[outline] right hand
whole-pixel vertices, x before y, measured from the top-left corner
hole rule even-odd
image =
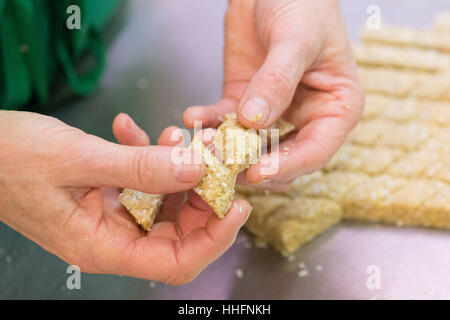
[[[236,202],[226,219],[219,222],[217,218],[210,217],[204,227],[199,226],[179,239],[176,224],[156,224],[153,230],[147,234],[138,227],[134,220],[118,202],[119,188],[130,188],[149,193],[173,193],[190,189],[200,181],[204,173],[204,165],[189,164],[177,166],[171,160],[172,147],[156,146],[141,147],[121,146],[90,135],[50,117],[24,112],[0,111],[0,220],[67,262],[80,267],[83,272],[120,274],[177,284],[187,283],[231,244],[238,230],[247,217],[239,211],[248,214],[249,208],[246,202]],[[142,141],[149,141],[145,134],[130,123],[130,130]],[[192,150],[184,149],[185,154],[193,156]],[[121,131],[117,125],[115,132]]]

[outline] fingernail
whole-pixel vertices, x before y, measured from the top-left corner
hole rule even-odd
[[[270,107],[266,100],[260,97],[255,96],[249,99],[244,105],[241,110],[241,113],[245,119],[249,121],[257,124],[261,124],[265,123],[268,118],[270,114]]]
[[[179,182],[184,183],[191,183],[196,181],[199,179],[200,173],[202,170],[203,165],[201,164],[179,164],[181,165],[176,165],[174,168],[174,172],[176,177]]]
[[[126,115],[126,119],[125,124],[128,129],[132,129],[134,124],[135,124],[132,118],[126,114],[123,115]]]
[[[245,211],[246,217],[243,222],[241,226],[241,227],[245,225],[248,220],[253,209],[253,207],[249,206],[250,207],[246,210]],[[243,210],[241,206],[240,211],[240,213],[243,213]]]

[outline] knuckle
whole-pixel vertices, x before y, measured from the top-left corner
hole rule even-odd
[[[147,150],[143,150],[145,151],[136,152],[131,163],[130,171],[131,175],[135,179],[137,185],[142,186],[149,185],[153,185],[153,175],[149,174],[152,169],[151,165],[153,156],[152,153]]]
[[[287,94],[291,91],[293,86],[291,76],[290,78],[289,73],[282,69],[278,68],[279,69],[273,69],[266,73],[263,77],[263,81],[273,88],[271,89],[282,94]]]

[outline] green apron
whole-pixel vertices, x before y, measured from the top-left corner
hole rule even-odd
[[[90,94],[96,88],[105,64],[105,50],[102,38],[103,28],[109,18],[117,7],[120,0],[0,0],[0,109],[18,109],[23,106],[34,97],[42,107],[48,102],[50,85],[59,71],[63,71],[68,84],[75,94],[82,95]],[[70,30],[65,23],[73,13],[67,13],[67,8],[71,5],[77,5],[81,11],[81,29]],[[92,69],[82,74],[77,73],[77,66],[82,58],[88,55],[95,57],[95,64]]]

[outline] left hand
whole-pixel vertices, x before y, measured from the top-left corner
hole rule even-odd
[[[249,216],[251,208],[246,200],[235,200],[225,218],[219,219],[209,206],[194,192],[190,190],[186,192],[180,192],[166,195],[157,219],[150,232],[143,236],[137,237],[134,233],[140,233],[139,227],[133,223],[132,228],[124,231],[120,236],[124,237],[129,233],[137,239],[130,243],[127,257],[123,259],[126,263],[122,266],[121,274],[150,279],[177,285],[182,285],[191,281],[204,269],[211,263],[218,258],[233,244],[238,232]],[[119,114],[113,124],[113,133],[120,144],[131,146],[147,146],[150,142],[148,137],[134,122],[127,114]],[[176,146],[179,142],[172,138],[177,136],[176,127],[169,127],[162,132],[158,142],[158,146]],[[126,216],[130,220],[134,219],[120,207],[121,214]],[[114,193],[113,201],[117,202],[118,193]]]
[[[261,185],[266,188],[287,188],[292,180],[301,175],[310,173],[323,167],[338,149],[361,116],[363,107],[363,92],[359,82],[356,65],[352,57],[350,46],[337,0],[304,1],[300,0],[231,0],[226,18],[225,77],[222,98],[217,104],[205,107],[191,107],[184,114],[185,125],[192,128],[195,120],[202,121],[204,127],[215,127],[219,125],[221,116],[226,113],[237,112],[239,121],[248,128],[267,128],[279,118],[283,118],[293,123],[299,131],[281,144],[278,152],[272,152],[262,157],[261,162],[251,167],[244,176],[249,183]],[[264,175],[264,164],[271,160],[279,161],[279,168],[274,175]]]

